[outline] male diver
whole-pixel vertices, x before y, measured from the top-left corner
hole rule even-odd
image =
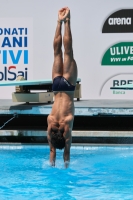
[[[50,114],[47,119],[48,125],[48,132],[47,136],[50,149],[50,165],[55,166],[56,153],[56,149],[63,149],[64,147],[64,152],[63,156],[66,169],[69,165],[70,157],[70,149],[72,140],[72,136],[71,134],[73,126],[74,114],[74,104],[73,100],[74,96],[74,92],[77,78],[77,66],[73,56],[72,39],[70,24],[70,11],[68,7],[66,7],[59,10],[58,15],[57,27],[56,30],[53,44],[54,50],[54,60],[52,72],[53,85],[52,87],[54,94],[54,103]],[[61,29],[64,22],[64,34],[63,38],[64,52],[64,61],[63,63],[62,50],[62,38]]]

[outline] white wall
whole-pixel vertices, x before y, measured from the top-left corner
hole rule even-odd
[[[31,70],[33,70],[33,78],[31,74],[30,79],[46,79],[51,78],[51,72],[53,61],[53,48],[52,46],[54,34],[57,22],[57,13],[59,9],[65,6],[69,7],[71,11],[71,24],[73,39],[73,46],[75,59],[77,63],[78,67],[78,75],[82,80],[82,93],[83,99],[96,99],[107,98],[111,99],[124,98],[133,98],[132,91],[126,95],[112,95],[109,90],[109,96],[108,93],[109,88],[106,90],[107,94],[100,95],[101,89],[104,83],[108,78],[113,76],[117,74],[133,73],[133,66],[101,66],[101,60],[104,54],[109,47],[117,43],[125,41],[132,41],[132,33],[125,33],[102,34],[102,27],[107,17],[111,14],[118,10],[123,9],[133,9],[133,0],[77,0],[79,1],[73,0],[55,0],[57,1],[49,0],[0,0],[0,23],[3,18],[22,18],[32,19],[33,23],[33,39],[33,44],[29,48],[30,53],[31,55],[30,60]],[[0,98],[2,99],[11,98],[11,92],[14,91],[14,87],[10,87],[6,88],[0,88]]]

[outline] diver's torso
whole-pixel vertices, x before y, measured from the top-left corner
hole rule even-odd
[[[74,104],[73,100],[74,92],[68,92],[70,93],[64,92],[57,92],[59,93],[55,93],[54,99],[54,103],[52,108],[51,115],[54,116],[55,120],[60,123],[62,123],[66,120],[64,119],[72,115],[73,117],[74,113]]]

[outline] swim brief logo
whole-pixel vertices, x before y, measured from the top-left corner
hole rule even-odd
[[[64,82],[69,86],[71,85],[64,79]]]
[[[102,33],[129,33],[133,32],[133,9],[124,9],[117,11],[109,16],[106,20],[104,24],[102,29]]]
[[[105,53],[102,59],[101,64],[102,65],[133,65],[133,42],[120,42],[122,43],[118,43],[110,47]]]

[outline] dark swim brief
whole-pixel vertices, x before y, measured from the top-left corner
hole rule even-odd
[[[75,90],[75,86],[71,85],[63,76],[58,76],[54,78],[52,88],[53,91],[74,91]]]

